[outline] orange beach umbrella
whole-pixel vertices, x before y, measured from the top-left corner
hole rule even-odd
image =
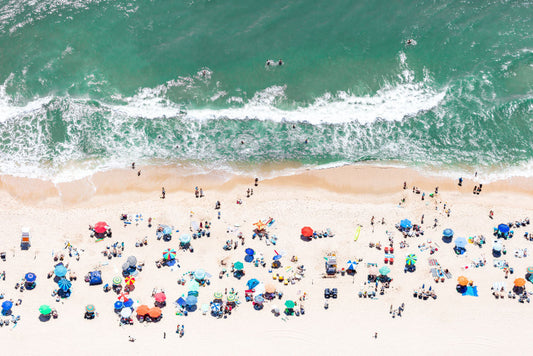
[[[462,286],[466,286],[470,283],[469,282],[468,278],[464,277],[465,276],[460,276],[458,279],[458,284]]]
[[[516,280],[515,278],[514,285],[517,287],[524,287],[526,283],[526,280],[523,278],[517,278]]]
[[[148,312],[148,315],[152,318],[158,318],[162,313],[161,309],[157,307],[153,307],[155,308],[151,308]]]
[[[136,311],[137,315],[143,316],[149,313],[150,309],[147,305],[140,305],[137,309]]]

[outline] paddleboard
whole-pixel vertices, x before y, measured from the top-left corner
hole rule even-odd
[[[361,229],[361,226],[358,226],[355,233],[354,240],[355,241],[357,241],[359,237]]]

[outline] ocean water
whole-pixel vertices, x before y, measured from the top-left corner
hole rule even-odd
[[[136,164],[191,164],[199,167],[232,169],[287,162],[311,168],[368,162],[455,171],[478,171],[506,175],[533,175],[533,3],[529,1],[385,1],[339,0],[335,1],[175,0],[0,0],[0,173],[65,181],[102,170]],[[266,60],[283,60],[283,66],[266,66]]]

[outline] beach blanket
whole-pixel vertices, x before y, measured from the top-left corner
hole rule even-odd
[[[464,292],[461,294],[464,296],[473,296],[478,297],[478,295],[477,286],[468,286]]]
[[[438,265],[438,263],[436,259],[434,258],[430,258],[429,257],[428,262],[430,266],[434,266]]]

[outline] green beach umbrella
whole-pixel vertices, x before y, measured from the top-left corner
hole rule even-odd
[[[46,305],[41,305],[39,308],[39,312],[43,315],[48,315],[50,314],[52,310],[50,306]]]
[[[221,292],[215,292],[214,294],[214,298],[217,299],[222,299],[223,295],[223,293]]]
[[[120,285],[122,281],[122,278],[119,276],[115,276],[113,279],[113,284],[116,285]]]
[[[290,309],[294,308],[295,306],[295,302],[291,300],[287,300],[285,303],[285,306]]]
[[[390,269],[388,266],[384,266],[380,268],[379,271],[380,274],[385,276],[390,273],[391,270]]]
[[[244,267],[243,263],[241,262],[235,262],[234,265],[235,270],[242,270]]]
[[[235,294],[229,294],[227,297],[227,301],[230,302],[235,302],[236,298]]]
[[[406,259],[406,264],[409,265],[415,265],[415,264],[417,260],[417,259],[416,255],[412,254],[409,254]]]

